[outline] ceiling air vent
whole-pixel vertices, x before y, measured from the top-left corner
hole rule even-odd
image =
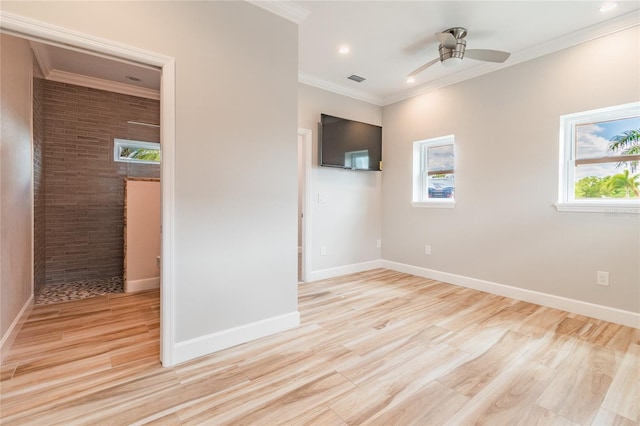
[[[367,80],[366,79],[360,76],[356,75],[352,75],[346,78],[348,78],[349,79],[359,83],[365,80]]]

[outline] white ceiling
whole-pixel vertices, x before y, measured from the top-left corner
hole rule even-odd
[[[31,46],[40,72],[40,76],[50,80],[90,87],[110,91],[135,95],[159,100],[160,80],[161,73],[158,68],[133,63],[126,61],[117,61],[111,58],[86,53],[66,47],[60,47],[32,41]]]
[[[618,7],[607,13],[598,12],[604,1],[361,1],[250,1],[299,24],[299,81],[379,105],[384,105],[546,54],[619,30],[640,24],[640,1],[618,1]],[[34,51],[45,77],[60,81],[73,76],[82,76],[89,82],[108,82],[122,88],[133,88],[141,95],[159,93],[160,74],[157,69],[102,58],[62,48],[34,43]],[[446,68],[438,63],[419,74],[415,83],[407,84],[405,76],[418,67],[438,56],[438,44],[434,34],[456,26],[467,27],[467,49],[494,49],[512,52],[512,56],[503,64],[484,63],[467,58],[456,68]],[[367,79],[359,84],[345,78],[354,73]],[[337,48],[348,44],[350,51],[349,55],[340,55]],[[141,78],[140,83],[127,80],[127,75]]]
[[[607,13],[598,12],[604,1],[297,1],[297,5],[308,10],[309,14],[299,26],[299,73],[301,81],[347,94],[381,105],[388,104],[424,91],[442,86],[577,44],[604,32],[640,24],[639,1],[620,1],[616,9]],[[410,85],[406,82],[406,75],[423,64],[438,57],[438,45],[434,34],[459,25],[468,29],[467,48],[500,50],[512,52],[512,56],[503,64],[489,64],[466,58],[457,68],[447,68],[438,63],[419,74],[414,84]],[[338,47],[343,44],[350,45],[350,54],[344,57],[338,53]],[[351,73],[364,77],[366,81],[358,83],[346,79]]]

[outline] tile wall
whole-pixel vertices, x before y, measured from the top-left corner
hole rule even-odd
[[[44,247],[44,280],[46,284],[117,277],[123,274],[123,187],[126,176],[160,178],[160,166],[117,162],[113,161],[113,138],[119,138],[143,141],[159,142],[159,128],[130,124],[126,121],[159,123],[160,110],[158,101],[62,83],[41,80],[36,85],[43,83],[44,147],[42,157],[43,178],[36,191],[35,198],[44,197],[44,215],[36,213],[36,224],[44,218],[44,240],[36,243],[36,253]],[[36,276],[40,273],[36,264]]]
[[[43,152],[44,144],[45,123],[44,112],[44,79],[33,78],[33,147],[34,201],[34,294],[39,294],[45,282],[45,213]]]

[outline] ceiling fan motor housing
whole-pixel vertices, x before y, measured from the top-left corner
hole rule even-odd
[[[449,65],[447,61],[455,63],[459,62],[463,59],[466,47],[466,40],[462,39],[457,39],[455,47],[451,49],[446,47],[442,45],[439,46],[439,53],[441,62],[445,65]],[[448,60],[455,59],[452,61]]]
[[[436,39],[440,42],[439,49],[439,58],[436,58],[422,65],[407,76],[413,79],[416,75],[428,68],[439,61],[444,67],[453,67],[462,62],[465,55],[467,52],[469,58],[487,62],[502,63],[506,61],[509,57],[511,53],[502,51],[485,49],[471,49],[466,52],[466,42],[464,39],[467,34],[467,30],[462,27],[452,27],[440,33],[436,33]]]
[[[466,47],[466,40],[463,39],[467,34],[467,30],[462,27],[453,27],[442,32],[452,34],[453,37],[449,37],[452,42],[455,37],[455,46],[453,46],[447,42],[440,44],[439,49],[440,60],[444,66],[456,65],[463,59]]]

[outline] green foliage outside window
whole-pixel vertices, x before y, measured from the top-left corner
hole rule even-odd
[[[133,148],[125,147],[120,152],[120,157],[123,158],[141,160],[160,161],[160,151],[153,149],[137,148]]]
[[[591,176],[583,178],[576,182],[575,189],[575,196],[577,199],[590,198],[636,198],[640,197],[640,174],[630,175],[628,170],[624,170],[623,172],[612,176],[600,177]]]
[[[640,198],[640,174],[632,174],[638,169],[638,161],[633,161],[622,161],[617,163],[616,168],[629,167],[620,173],[603,177],[591,176],[584,177],[576,182],[575,187],[575,199],[594,198]],[[636,155],[640,154],[640,129],[632,129],[624,132],[611,138],[609,144],[608,151],[622,155]]]
[[[114,138],[114,161],[149,164],[158,164],[161,160],[160,144],[155,142],[147,142]]]

